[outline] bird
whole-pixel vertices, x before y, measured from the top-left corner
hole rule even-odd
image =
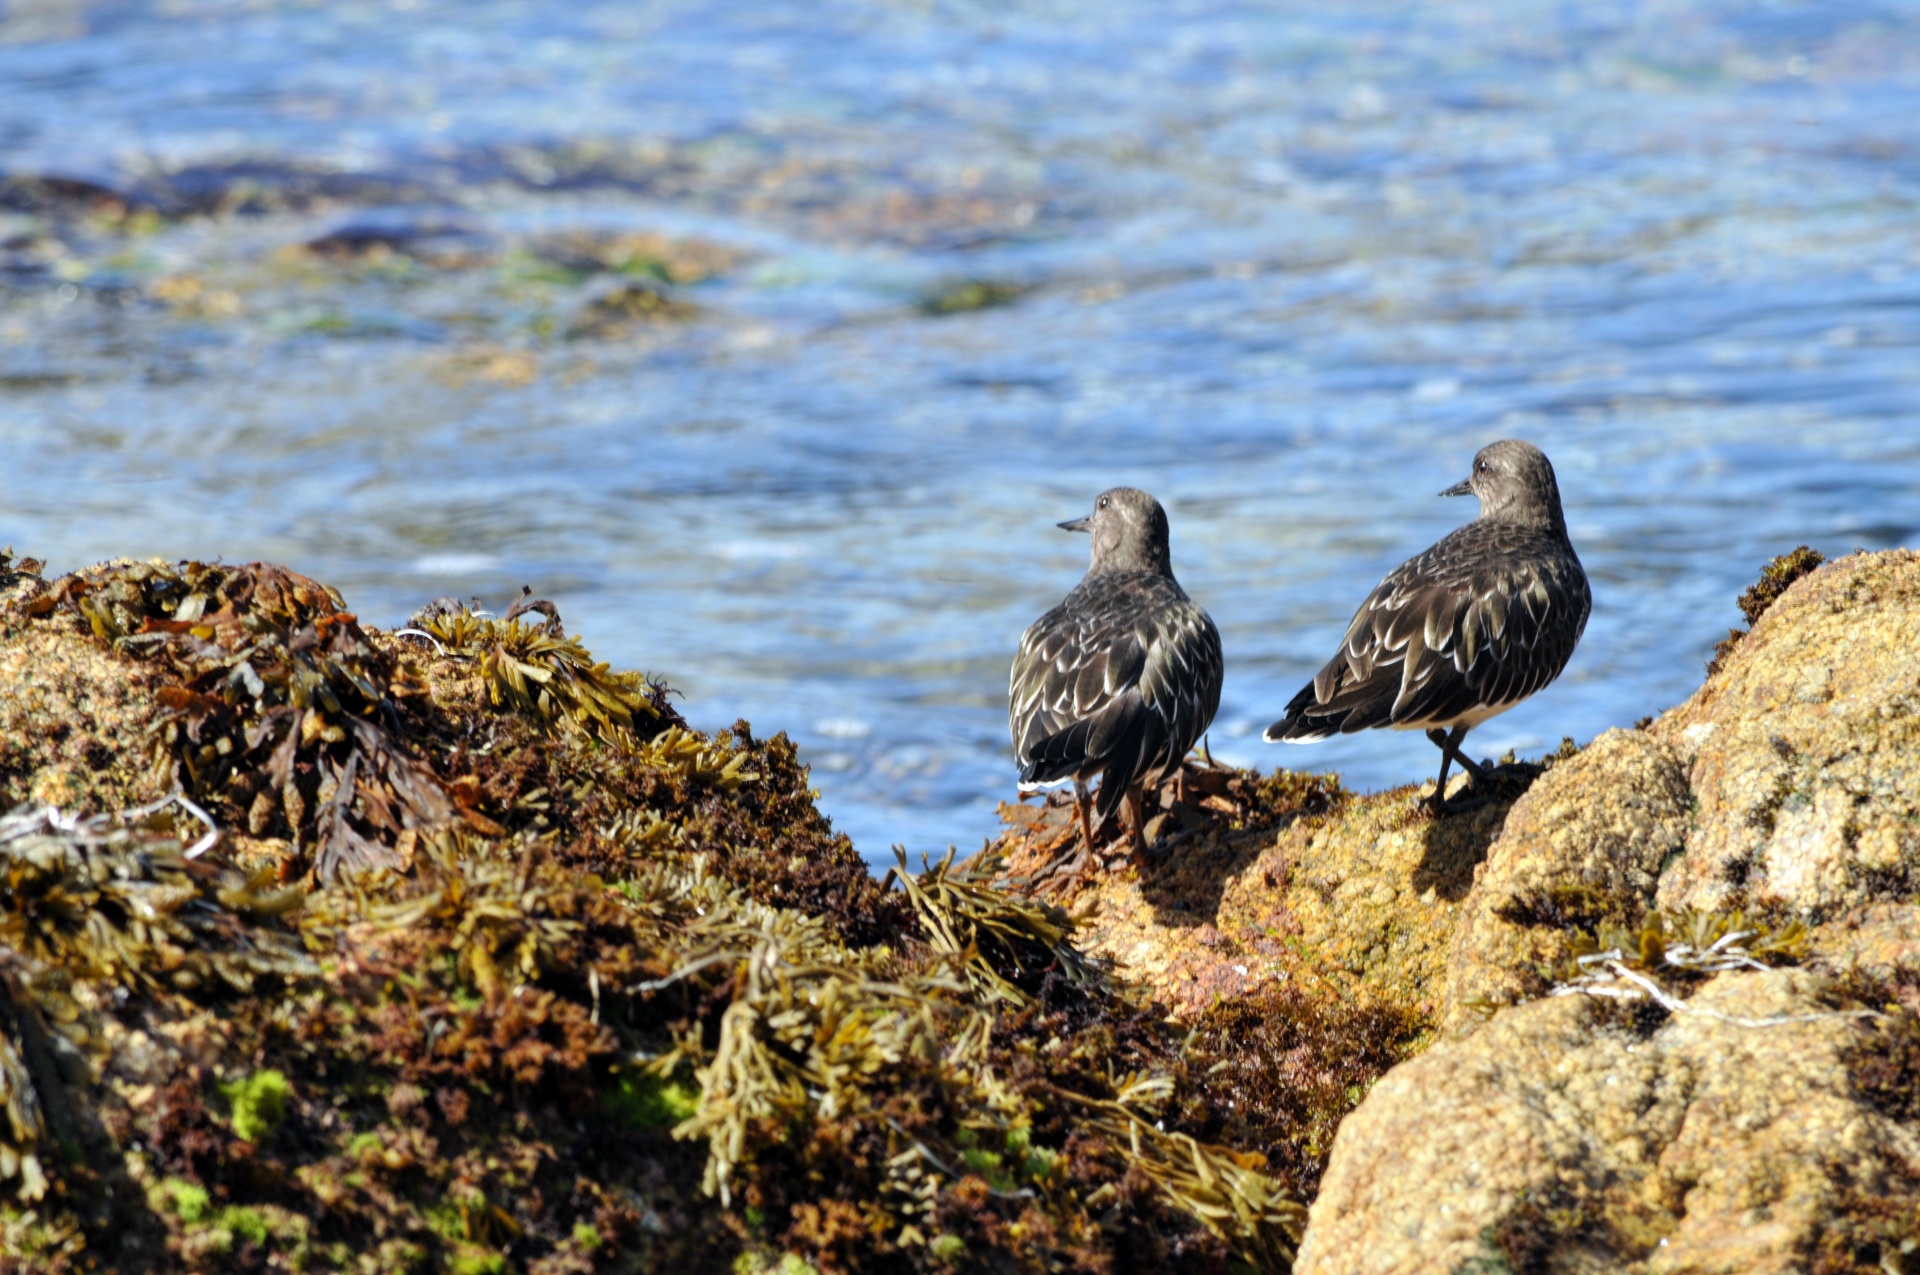
[[[1387,574],[1354,614],[1337,653],[1288,704],[1285,716],[1263,733],[1268,742],[1307,743],[1368,729],[1422,730],[1443,753],[1438,782],[1428,806],[1437,814],[1444,811],[1448,766],[1457,762],[1476,781],[1485,773],[1459,747],[1470,730],[1545,688],[1565,669],[1584,632],[1592,604],[1589,583],[1569,536],[1553,467],[1543,452],[1523,440],[1501,440],[1477,452],[1469,478],[1439,493],[1443,497],[1475,495],[1481,504],[1479,516]]]
[[[1224,674],[1221,640],[1212,619],[1186,594],[1171,570],[1168,518],[1156,498],[1135,488],[1117,487],[1098,495],[1091,515],[1057,524],[1065,530],[1092,534],[1091,565],[1079,585],[1024,632],[1010,672],[1009,723],[1023,793],[1071,780],[1082,842],[1089,856],[1095,847],[1088,815],[1089,780],[1101,780],[1093,805],[1102,824],[1125,802],[1133,852],[1145,851],[1141,789],[1177,769],[1217,712]]]

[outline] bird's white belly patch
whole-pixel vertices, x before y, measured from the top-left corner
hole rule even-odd
[[[1477,705],[1462,713],[1446,719],[1427,718],[1393,723],[1391,729],[1404,731],[1409,730],[1450,729],[1460,726],[1475,727],[1513,707],[1516,701],[1497,705]]]

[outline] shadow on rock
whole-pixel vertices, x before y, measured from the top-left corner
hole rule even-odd
[[[1416,892],[1434,891],[1439,898],[1455,903],[1465,898],[1473,884],[1475,868],[1486,859],[1490,847],[1503,829],[1509,810],[1547,768],[1537,763],[1504,760],[1462,795],[1457,789],[1448,810],[1428,822],[1422,832],[1423,853],[1412,874],[1411,883]]]

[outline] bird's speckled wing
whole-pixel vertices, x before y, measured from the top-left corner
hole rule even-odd
[[[1191,748],[1216,712],[1224,669],[1217,630],[1205,613],[1166,576],[1130,574],[1090,578],[1031,627],[1024,636],[1010,677],[1010,729],[1024,785],[1103,775],[1101,810],[1111,810],[1133,781],[1169,767]]]
[[[1545,530],[1476,520],[1391,572],[1355,613],[1338,652],[1288,706],[1286,717],[1268,729],[1267,739],[1301,742],[1382,726],[1429,727],[1487,716],[1542,689],[1564,669],[1585,628],[1591,601],[1585,574],[1565,539]]]

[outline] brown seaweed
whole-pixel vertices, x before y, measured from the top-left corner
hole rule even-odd
[[[689,730],[655,681],[600,665],[537,598],[500,618],[442,606],[397,635],[364,629],[331,590],[275,566],[117,563],[18,590],[6,603],[15,633],[105,651],[151,705],[150,745],[176,796],[117,816],[25,809],[0,825],[0,1253],[31,1254],[37,1269],[553,1272],[806,1265],[818,1271],[1000,1269],[1283,1268],[1299,1230],[1300,1210],[1253,1152],[1223,1147],[1201,1128],[1206,1090],[1181,1051],[1185,1034],[1083,957],[1060,910],[1001,890],[991,858],[956,867],[951,857],[884,888],[819,813],[790,740]],[[314,888],[281,884],[306,861]]]

